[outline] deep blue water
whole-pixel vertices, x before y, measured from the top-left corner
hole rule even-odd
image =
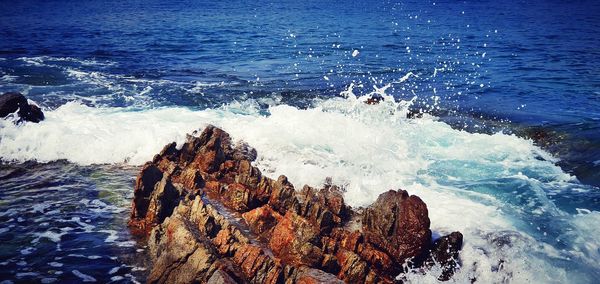
[[[600,178],[600,1],[544,1],[529,1],[213,1],[0,1],[0,92],[20,91],[50,112],[74,100],[95,108],[125,108],[141,111],[160,108],[183,107],[196,111],[216,108],[224,104],[254,100],[264,112],[273,102],[304,108],[311,108],[316,98],[327,99],[337,97],[353,83],[355,94],[366,94],[389,83],[386,94],[408,101],[414,98],[413,109],[431,113],[456,128],[485,133],[501,131],[532,140],[559,159],[558,164],[593,190],[548,197],[561,209],[573,213],[578,208],[600,211],[600,199],[597,192]],[[38,175],[52,175],[67,166],[76,181],[66,177],[38,188],[39,195],[53,195],[46,188],[77,185],[86,189],[83,194],[100,194],[90,187],[89,171],[119,172],[99,182],[98,190],[110,190],[111,201],[125,210],[114,213],[117,225],[92,214],[88,219],[100,226],[95,235],[75,234],[76,238],[93,244],[64,244],[69,248],[94,247],[105,250],[100,240],[109,234],[99,232],[111,224],[123,230],[135,169],[97,168],[67,164],[37,166]],[[0,278],[23,280],[30,276],[15,277],[40,266],[23,265],[20,269],[17,262],[30,260],[31,254],[20,255],[21,243],[33,240],[6,235],[0,234],[4,247],[0,260],[8,262],[0,273]],[[33,206],[35,200],[14,202],[9,200],[22,196],[13,189],[29,186],[30,179],[8,177],[0,186],[0,209]],[[119,248],[103,257],[116,255],[124,258],[98,265],[100,270],[110,270],[110,266],[137,265],[129,260],[135,247]],[[0,215],[8,223],[34,237],[36,229]],[[74,205],[62,214],[84,215],[87,211]],[[1,170],[2,175],[22,166],[14,163]],[[86,273],[106,282],[101,273]],[[399,82],[408,72],[415,74]],[[107,247],[116,248],[114,242],[107,242]],[[82,195],[73,195],[72,200],[82,199]],[[107,201],[101,196],[89,199]],[[0,152],[0,159],[9,154]],[[20,247],[12,252],[8,247]]]
[[[441,98],[439,105],[444,109],[499,120],[509,120],[521,126],[538,126],[559,132],[561,147],[555,149],[583,181],[599,184],[600,139],[598,126],[600,122],[600,36],[600,4],[596,1],[416,1],[374,3],[361,1],[230,1],[226,2],[188,1],[167,2],[161,1],[108,1],[67,3],[62,1],[21,1],[17,3],[2,1],[0,41],[0,75],[5,76],[0,91],[22,90],[47,107],[54,108],[74,98],[93,98],[93,104],[115,106],[133,105],[210,107],[242,98],[280,95],[285,103],[304,105],[317,96],[335,96],[351,82],[366,83],[363,91],[392,82],[409,71],[420,76],[403,85],[393,85],[387,92],[399,98],[417,97],[425,106],[435,94]],[[110,86],[100,78],[82,80],[65,71],[65,67],[90,73],[96,71],[109,76]],[[83,64],[73,61],[52,62],[52,58],[70,58],[95,61],[100,64]],[[21,59],[48,56],[40,66]],[[196,82],[218,84],[214,86],[194,88]],[[352,57],[353,50],[359,50],[359,56]]]

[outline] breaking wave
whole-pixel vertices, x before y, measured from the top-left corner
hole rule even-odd
[[[6,121],[0,121],[0,152],[3,160],[14,161],[36,160],[42,162],[64,159],[79,164],[125,163],[140,166],[171,141],[184,142],[186,134],[212,123],[223,128],[236,139],[244,140],[257,149],[259,156],[255,164],[269,176],[286,174],[296,186],[322,184],[328,177],[345,188],[347,201],[353,206],[364,206],[372,203],[379,194],[391,188],[402,188],[421,197],[428,205],[434,236],[460,230],[465,236],[465,245],[461,254],[462,268],[453,280],[461,283],[474,280],[487,282],[588,282],[600,275],[596,264],[599,259],[597,232],[594,228],[600,212],[581,209],[574,214],[560,208],[550,199],[550,193],[566,190],[592,191],[555,165],[556,159],[527,140],[515,136],[498,133],[492,135],[471,133],[455,129],[427,114],[417,120],[405,118],[411,101],[397,101],[385,95],[385,87],[374,90],[386,99],[378,105],[365,105],[366,96],[356,97],[350,88],[339,98],[315,101],[312,108],[302,109],[286,105],[273,105],[265,113],[255,101],[234,102],[217,109],[195,110],[173,107],[143,110],[126,108],[94,108],[73,101],[46,113],[46,120],[38,124],[24,124],[16,126]],[[416,272],[407,276],[406,281],[435,282],[435,272],[424,276]]]

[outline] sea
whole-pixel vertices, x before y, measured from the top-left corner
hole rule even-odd
[[[0,0],[0,92],[19,91],[44,110],[45,121],[15,125],[11,118],[0,121],[0,283],[143,283],[152,268],[144,240],[135,238],[127,228],[135,177],[141,166],[170,142],[184,143],[187,134],[213,124],[255,147],[259,155],[254,164],[272,178],[284,173],[296,187],[321,185],[328,179],[344,188],[346,201],[353,207],[367,206],[388,189],[404,189],[427,202],[434,238],[458,230],[466,239],[460,257],[461,267],[449,283],[599,283],[600,273],[600,1],[516,0],[332,1],[326,0],[232,1],[128,1]],[[402,277],[406,283],[437,283],[438,270],[424,275],[415,270]],[[380,99],[378,104],[364,103],[370,98]]]

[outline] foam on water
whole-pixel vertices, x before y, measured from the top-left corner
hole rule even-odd
[[[84,66],[109,66],[117,64],[111,61],[105,61],[89,60],[81,59],[70,57],[62,57],[40,56],[34,57],[22,57],[16,58],[28,64],[36,66],[50,66],[50,65],[62,62],[69,62]]]
[[[312,108],[300,109],[285,105],[271,106],[266,116],[262,114],[254,101],[232,103],[221,108],[195,111],[184,108],[166,108],[143,110],[116,108],[93,108],[74,102],[46,112],[47,119],[41,123],[16,126],[8,122],[0,122],[0,152],[4,160],[28,160],[49,161],[63,159],[85,165],[101,163],[127,163],[139,165],[150,159],[166,144],[172,141],[183,143],[186,134],[203,127],[209,123],[222,127],[236,139],[244,140],[257,149],[259,156],[255,164],[271,177],[285,173],[298,188],[305,184],[320,186],[328,177],[345,188],[347,202],[353,206],[364,206],[373,202],[379,194],[389,189],[402,188],[421,197],[428,205],[434,235],[439,236],[457,230],[465,234],[465,244],[461,256],[462,268],[453,280],[462,283],[476,279],[482,283],[495,282],[589,282],[600,273],[595,265],[600,259],[596,226],[600,213],[583,209],[575,215],[564,212],[549,199],[547,193],[576,188],[581,191],[591,190],[555,165],[556,159],[534,145],[532,141],[500,133],[492,135],[470,133],[458,130],[427,115],[419,119],[406,119],[408,101],[396,102],[385,94],[385,86],[373,91],[387,99],[378,105],[366,105],[364,97],[356,97],[349,88],[344,94],[346,98],[317,101]],[[416,272],[405,277],[410,282],[435,282],[435,272],[425,276]],[[106,230],[108,243],[116,241],[112,233]],[[104,204],[88,202],[89,206],[103,208]],[[117,212],[113,207],[104,209]]]
[[[203,113],[197,113],[184,109],[160,109],[148,111],[127,111],[118,108],[104,109],[91,108],[78,103],[68,103],[53,111],[46,112],[46,120],[40,124],[26,124],[19,126],[14,126],[8,121],[0,121],[0,151],[3,160],[37,160],[43,162],[64,159],[84,165],[107,163],[117,163],[128,162],[132,164],[141,164],[149,159],[166,144],[174,140],[180,142],[184,141],[186,133],[202,125]]]
[[[81,271],[76,270],[72,270],[72,273],[79,278],[84,282],[96,282],[97,280],[93,277],[80,272]]]

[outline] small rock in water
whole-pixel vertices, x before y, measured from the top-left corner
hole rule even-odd
[[[424,265],[430,267],[437,263],[442,267],[442,274],[437,280],[444,281],[449,280],[459,266],[459,261],[458,257],[463,243],[463,235],[459,232],[454,232],[449,235],[442,237],[435,241],[429,252],[429,253]]]
[[[370,105],[374,105],[378,104],[383,101],[385,100],[384,97],[378,94],[373,94],[372,96],[367,99],[365,103]]]
[[[25,96],[19,93],[11,92],[0,95],[0,118],[4,118],[14,113],[18,114],[18,119],[15,123],[19,123],[23,121],[28,121],[36,123],[40,122],[44,119],[44,115],[40,108],[34,104],[30,104]]]

